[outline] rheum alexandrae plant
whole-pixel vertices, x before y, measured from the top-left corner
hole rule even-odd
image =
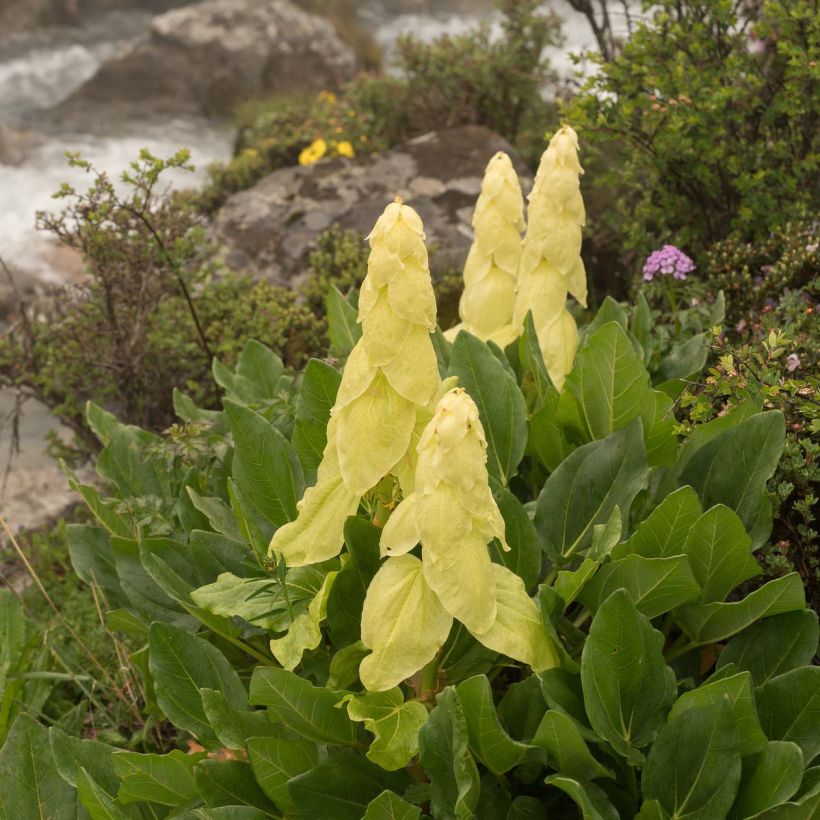
[[[368,239],[372,248],[359,299],[358,317],[363,333],[348,358],[327,431],[327,441],[315,486],[306,491],[296,520],[277,530],[270,544],[270,554],[282,556],[291,567],[317,563],[336,556],[342,548],[345,519],[356,512],[361,498],[391,472],[398,475],[406,492],[411,492],[415,457],[412,444],[414,432],[428,420],[441,383],[430,333],[436,325],[436,305],[430,277],[422,223],[415,211],[398,200],[384,210]]]
[[[516,281],[521,254],[521,234],[524,229],[524,203],[519,180],[509,156],[503,152],[497,152],[487,166],[473,217],[474,239],[463,270],[464,289],[459,305],[460,324],[449,330],[446,335],[451,341],[462,328],[485,341],[490,340],[504,348],[514,340],[518,334],[512,323]]]
[[[525,590],[521,577],[491,560],[487,544],[496,537],[506,550],[505,524],[489,486],[486,465],[486,440],[475,403],[462,388],[453,388],[442,397],[419,442],[414,492],[408,495],[393,512],[381,535],[382,553],[390,556],[372,580],[365,599],[362,618],[362,642],[373,652],[362,660],[360,677],[365,687],[376,692],[394,687],[432,661],[448,637],[454,618],[462,623],[475,638],[490,649],[516,659],[539,671],[557,665],[557,657],[537,607]],[[409,553],[421,542],[421,560]]]
[[[585,213],[579,178],[583,171],[578,160],[578,137],[570,126],[564,125],[553,137],[542,157],[528,201],[527,226],[518,273],[513,325],[520,334],[528,311],[532,314],[540,348],[550,379],[559,391],[563,388],[566,375],[570,371],[578,345],[578,333],[575,321],[566,305],[568,292],[585,308],[587,297],[586,273],[580,254]]]

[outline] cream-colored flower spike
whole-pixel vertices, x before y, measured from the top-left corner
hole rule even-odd
[[[516,330],[520,332],[528,311],[532,312],[542,354],[550,377],[558,390],[563,389],[565,378],[572,366],[578,343],[577,327],[565,304],[568,291],[585,308],[587,298],[586,275],[580,254],[585,211],[580,189],[580,175],[583,171],[578,160],[578,138],[574,130],[566,124],[554,135],[542,157],[529,200],[527,224],[519,270],[513,321]]]
[[[522,580],[511,571],[491,561],[487,543],[497,537],[506,550],[504,521],[490,490],[486,465],[486,441],[476,405],[464,390],[456,387],[441,398],[419,442],[414,491],[395,509],[381,535],[382,553],[390,556],[371,582],[363,608],[361,640],[373,651],[359,666],[363,686],[372,691],[385,691],[420,669],[434,657],[446,640],[453,618],[464,624],[477,640],[540,671],[557,664],[557,656],[534,602],[528,597]],[[421,561],[408,553],[421,542]]]
[[[464,267],[464,290],[458,307],[462,322],[444,334],[452,341],[462,328],[485,341],[490,340],[505,348],[518,335],[512,324],[516,280],[521,253],[521,234],[524,230],[524,202],[518,177],[508,155],[503,152],[497,152],[487,166],[473,217],[475,237]]]
[[[328,440],[318,472],[316,485],[305,492],[297,519],[278,529],[271,540],[270,553],[283,556],[290,567],[325,561],[339,553],[343,544],[343,529],[346,518],[356,513],[360,498],[391,472],[403,477],[415,462],[414,439],[429,418],[441,387],[436,356],[430,336],[436,325],[436,305],[429,270],[422,223],[415,211],[398,200],[386,207],[369,237],[371,248],[367,273],[359,295],[359,317],[363,334],[348,358],[328,428]],[[402,484],[408,492],[412,485],[405,479]]]

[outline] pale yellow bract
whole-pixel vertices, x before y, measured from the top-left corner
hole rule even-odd
[[[518,273],[518,281],[513,320],[517,333],[521,333],[527,312],[531,311],[541,350],[549,375],[558,390],[562,390],[566,376],[572,366],[578,344],[578,334],[575,321],[566,306],[568,292],[585,308],[587,298],[586,275],[580,254],[585,211],[580,189],[580,176],[583,172],[578,159],[578,138],[574,130],[566,124],[554,135],[542,157],[532,191],[528,198],[527,228]]]
[[[387,691],[430,661],[444,644],[453,618],[463,623],[478,641],[497,651],[528,664],[538,672],[557,664],[557,657],[538,610],[517,574],[492,562],[487,544],[496,537],[507,550],[504,522],[489,487],[485,435],[475,403],[461,387],[445,392],[419,439],[414,491],[394,510],[381,536],[382,553],[390,556],[373,579],[367,593],[362,618],[362,642],[373,651],[361,664],[360,677],[367,690]],[[422,561],[408,554],[420,541],[422,548]]]
[[[473,217],[475,237],[464,267],[464,289],[459,305],[460,323],[445,334],[451,341],[462,328],[485,341],[490,340],[504,348],[518,335],[512,324],[516,280],[521,253],[521,234],[524,230],[524,202],[518,177],[508,155],[503,152],[497,152],[487,166]]]
[[[414,210],[398,201],[387,206],[370,235],[371,253],[359,300],[359,318],[363,334],[348,358],[328,428],[328,440],[318,472],[316,485],[306,491],[296,520],[281,527],[271,539],[270,554],[283,557],[290,567],[326,561],[342,551],[345,518],[356,513],[361,498],[388,474],[396,474],[405,492],[411,492],[415,461],[415,443],[429,418],[442,387],[430,334],[436,323],[436,304],[430,276],[422,222]]]

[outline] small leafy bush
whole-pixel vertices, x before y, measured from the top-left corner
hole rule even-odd
[[[813,2],[771,0],[747,5],[718,0],[678,3],[670,1],[647,5],[648,20],[640,22],[619,56],[603,65],[569,106],[570,116],[602,150],[606,159],[596,168],[597,180],[615,194],[621,218],[613,229],[625,239],[625,245],[644,256],[660,238],[672,237],[698,255],[714,242],[733,235],[743,242],[764,239],[786,219],[817,210],[819,149],[816,108],[818,73],[818,22]],[[600,216],[611,221],[613,201]]]
[[[407,409],[397,400],[390,416],[344,420],[340,370],[317,359],[297,374],[260,343],[248,343],[233,370],[216,361],[212,373],[224,392],[222,411],[202,409],[181,391],[173,396],[180,423],[163,437],[120,421],[90,404],[87,421],[104,446],[96,465],[104,490],[74,482],[94,520],[68,529],[73,568],[107,600],[109,626],[138,642],[147,716],[168,735],[176,731],[177,750],[162,754],[120,750],[18,717],[0,754],[5,786],[0,804],[9,816],[75,816],[80,804],[93,816],[268,817],[350,818],[563,817],[805,817],[820,806],[815,761],[820,745],[817,615],[807,609],[799,575],[785,574],[744,595],[743,584],[761,573],[754,553],[768,542],[773,512],[765,489],[783,450],[784,415],[746,401],[678,436],[673,402],[703,366],[702,349],[672,344],[661,359],[645,299],[631,316],[610,300],[582,330],[581,344],[561,394],[549,381],[532,322],[505,352],[462,331],[451,345],[436,333],[434,372],[461,385],[486,437],[486,469],[464,475],[464,491],[480,481],[503,519],[506,546],[488,537],[493,572],[524,591],[527,629],[554,652],[528,664],[500,654],[482,629],[455,621],[430,663],[384,691],[367,691],[360,680],[374,624],[365,603],[374,580],[390,562],[413,563],[420,548],[384,560],[378,547],[382,532],[398,533],[399,485],[388,475],[344,513],[342,554],[289,564],[267,546],[284,538],[334,476],[321,473],[328,443],[348,421],[366,434],[344,442],[342,457],[364,469],[373,455],[394,446],[375,424],[399,425]],[[371,282],[347,298],[332,290],[328,332],[336,354],[353,375],[361,332],[353,302],[364,311]],[[398,591],[387,597],[378,628],[391,625],[428,640],[428,604]],[[461,487],[461,458],[435,462]],[[439,510],[443,529],[460,519],[458,507]],[[327,531],[319,527],[303,544],[319,550]],[[464,571],[458,563],[446,571],[458,590]],[[328,504],[318,506],[325,521],[339,514]],[[420,360],[407,358],[408,374],[420,374]],[[368,346],[380,342],[365,321]]]

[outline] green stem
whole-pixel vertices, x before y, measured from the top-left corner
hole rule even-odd
[[[592,614],[588,609],[584,609],[579,616],[576,617],[573,621],[573,626],[579,629],[582,627],[591,616]]]
[[[638,786],[637,781],[636,770],[634,766],[628,763],[627,768],[627,772],[629,787],[635,803],[636,808],[639,802]]]
[[[437,654],[428,664],[424,666],[420,673],[419,680],[419,696],[420,700],[432,700],[438,686],[439,655]]]
[[[668,275],[664,277],[664,291],[666,300],[671,312],[676,315],[678,309],[678,303],[676,295],[674,291],[674,284],[672,279]]]
[[[552,586],[557,577],[558,571],[557,567],[554,568],[548,572],[544,579],[543,583],[548,586]]]

